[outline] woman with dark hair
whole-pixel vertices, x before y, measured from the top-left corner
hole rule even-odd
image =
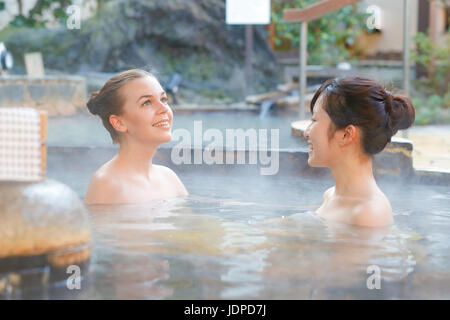
[[[335,180],[335,186],[324,192],[322,204],[316,212],[320,216],[326,219],[362,226],[372,227],[389,225],[393,223],[392,210],[389,200],[379,188],[374,178],[372,168],[372,155],[381,152],[398,130],[410,127],[414,123],[415,112],[410,100],[404,96],[393,94],[374,81],[367,79],[357,77],[327,80],[316,92],[311,102],[312,121],[304,134],[308,142],[309,148],[308,164],[315,167],[329,167]]]
[[[158,146],[171,140],[171,133],[173,114],[168,102],[166,94],[158,81],[151,73],[138,69],[132,69],[121,73],[109,79],[99,91],[92,93],[87,105],[90,112],[100,117],[105,127],[111,136],[113,143],[119,143],[120,147],[116,156],[99,168],[92,178],[84,200],[87,204],[111,204],[142,203],[157,199],[181,196],[188,194],[185,187],[174,172],[167,167],[152,164],[152,160]]]

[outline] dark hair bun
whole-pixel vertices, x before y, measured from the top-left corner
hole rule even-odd
[[[408,97],[401,95],[392,95],[391,93],[387,93],[388,97],[386,100],[386,105],[385,109],[388,115],[388,126],[392,133],[391,136],[395,135],[398,130],[406,129],[410,127],[414,122],[415,118],[415,111],[411,101]]]
[[[100,91],[95,91],[93,92],[92,92],[89,100],[87,103],[87,107],[90,112],[94,115],[98,115],[99,113],[99,106],[96,102],[96,97],[98,96],[99,92]]]

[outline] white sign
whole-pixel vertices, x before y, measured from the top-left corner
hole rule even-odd
[[[249,24],[253,25],[264,24],[270,24],[270,0],[226,0],[226,24],[239,24],[244,25]]]
[[[43,76],[45,72],[44,71],[44,67],[43,60],[42,56],[40,52],[35,52],[31,53],[25,53],[24,56],[25,63],[27,74],[27,75],[38,76]]]

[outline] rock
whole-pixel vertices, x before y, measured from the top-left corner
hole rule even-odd
[[[72,249],[76,255],[53,256],[51,262],[56,265],[76,263],[79,257],[83,262],[89,256],[85,246],[90,242],[90,225],[87,211],[77,195],[68,186],[53,180],[48,179],[43,181],[34,183],[0,181],[0,261],[5,258],[43,255]],[[82,247],[81,251],[73,249],[78,247]]]
[[[95,17],[82,22],[81,30],[68,30],[64,28],[54,30],[40,29],[36,30],[25,29],[19,30],[5,40],[7,47],[17,56],[30,51],[42,51],[46,68],[76,72],[117,72],[128,68],[152,66],[157,70],[162,81],[166,81],[174,71],[183,76],[182,88],[191,90],[217,98],[230,97],[241,100],[244,96],[245,26],[226,26],[225,21],[225,0],[219,0],[126,0],[106,2]],[[278,72],[275,61],[267,42],[264,27],[254,27],[254,88],[259,93],[274,87],[278,82]],[[241,81],[230,81],[237,78]]]

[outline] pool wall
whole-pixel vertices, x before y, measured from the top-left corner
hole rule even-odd
[[[35,76],[5,75],[0,77],[0,107],[29,107],[47,111],[49,116],[64,115],[72,115],[80,111],[86,112],[86,83],[85,78],[77,76],[53,76],[51,75]]]
[[[47,177],[58,180],[72,187],[80,196],[84,196],[93,173],[103,164],[111,159],[117,152],[117,147],[67,147],[49,146],[48,151],[48,166]],[[394,144],[391,152],[385,152],[374,157],[374,173],[376,178],[397,183],[413,183],[446,185],[450,184],[450,172],[427,170],[413,170],[411,158],[399,150]],[[203,175],[219,174],[217,175],[231,174],[245,177],[251,175],[261,175],[261,168],[266,166],[261,164],[256,153],[257,164],[249,164],[248,160],[251,154],[258,151],[240,150],[231,150],[223,152],[223,163],[232,154],[236,163],[237,156],[243,156],[246,164],[185,164],[175,165],[171,159],[172,152],[182,152],[176,149],[160,147],[154,158],[154,163],[167,166],[182,176],[185,173]],[[318,168],[310,167],[307,162],[309,149],[300,147],[295,149],[278,149],[279,168],[276,177],[291,176],[331,179],[332,175],[328,168]],[[193,163],[194,153],[205,149],[187,148],[182,151],[187,153]]]

